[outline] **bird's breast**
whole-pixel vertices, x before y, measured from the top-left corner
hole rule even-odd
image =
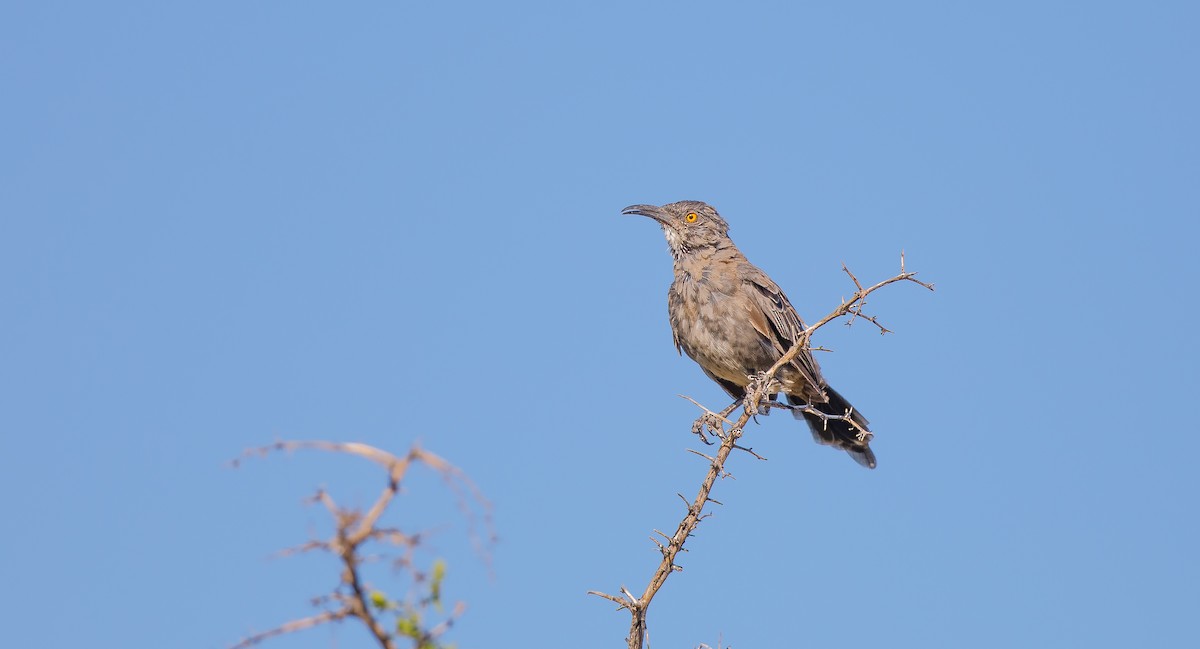
[[[678,273],[669,293],[669,313],[672,329],[681,349],[711,374],[740,386],[746,385],[748,375],[769,368],[777,357],[772,355],[761,336],[750,323],[747,309],[751,302],[741,281],[723,281],[718,273],[696,274]]]

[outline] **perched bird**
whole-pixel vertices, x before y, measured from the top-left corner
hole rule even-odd
[[[697,362],[703,371],[735,399],[743,399],[751,375],[767,370],[789,350],[806,327],[783,292],[764,272],[749,262],[728,236],[728,225],[713,207],[698,201],[681,201],[661,206],[633,205],[623,209],[622,214],[647,216],[660,223],[674,260],[674,280],[668,292],[668,310],[676,348]],[[827,419],[815,413],[794,409],[792,414],[807,421],[816,442],[845,450],[859,464],[872,470],[876,466],[867,419],[824,380],[817,362],[807,348],[777,372],[775,381],[768,388],[773,401],[781,392],[792,406],[808,405],[826,415],[850,418]]]

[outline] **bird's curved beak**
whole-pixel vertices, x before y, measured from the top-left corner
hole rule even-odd
[[[640,204],[626,207],[620,211],[625,215],[639,215],[651,218],[661,223],[667,222],[667,216],[665,212],[661,207],[653,205]]]

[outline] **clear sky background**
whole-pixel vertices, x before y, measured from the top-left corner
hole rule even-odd
[[[1200,591],[1197,455],[1196,226],[1200,211],[1200,8],[1187,2],[523,3],[44,2],[7,2],[0,9],[0,479],[5,499],[0,598],[4,647],[219,648],[300,614],[338,578],[329,556],[277,559],[272,553],[326,531],[324,512],[300,501],[323,483],[345,504],[369,504],[382,481],[362,460],[303,453],[228,467],[242,449],[290,437],[365,441],[400,453],[416,441],[463,467],[492,501],[497,541],[489,565],[472,552],[453,500],[428,473],[415,479],[392,522],[435,530],[422,556],[447,558],[446,596],[470,607],[448,638],[462,647],[622,647],[629,617],[585,591],[644,588],[659,557],[646,536],[675,526],[706,470],[688,428],[697,412],[679,393],[720,408],[725,395],[672,347],[665,302],[671,263],[656,225],[618,212],[628,204],[704,199],[722,211],[741,250],[776,279],[808,321],[824,315],[852,290],[839,264],[872,281],[897,273],[900,253],[938,292],[898,284],[869,304],[896,335],[834,326],[817,335],[827,379],[872,419],[879,469],[867,472],[779,414],[748,430],[747,441],[769,461],[737,455],[713,496],[721,501],[649,612],[655,646],[965,647],[1183,646],[1193,641]],[[276,640],[267,647],[368,647],[363,631],[345,624]],[[405,588],[385,572],[374,580],[392,593]]]

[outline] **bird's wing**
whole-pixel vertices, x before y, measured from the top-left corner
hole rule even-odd
[[[748,285],[753,302],[757,308],[751,309],[750,320],[757,331],[775,346],[781,356],[791,347],[804,331],[805,326],[785,295],[780,289],[765,273],[747,263],[742,275]],[[801,373],[819,392],[824,384],[820,370],[810,351],[806,349],[801,351],[792,362]]]
[[[717,376],[703,366],[700,366],[703,372],[729,394],[733,399],[741,399],[745,394],[745,386],[739,386],[732,382]]]
[[[683,302],[677,290],[675,282],[673,283],[668,291],[668,313],[673,314],[683,308]],[[681,342],[673,320],[674,316],[672,315],[672,323],[671,323],[673,342],[678,354],[682,356],[683,352]]]

